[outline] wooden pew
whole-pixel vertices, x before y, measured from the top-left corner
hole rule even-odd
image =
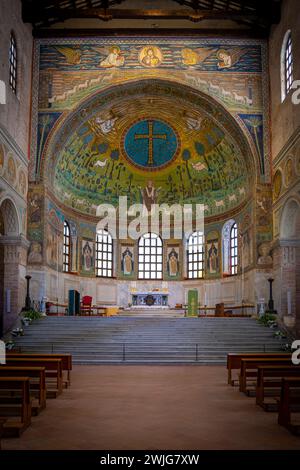
[[[4,431],[4,425],[6,421],[7,420],[1,419],[0,420],[0,450],[2,449],[1,442],[1,438],[3,437]]]
[[[257,353],[228,353],[227,356],[228,383],[233,386],[238,382],[238,377],[235,379],[233,379],[232,374],[233,370],[239,370],[241,366],[241,359],[244,358],[250,358],[248,359],[255,358],[281,358],[291,357],[291,353],[267,353],[259,352]]]
[[[64,383],[66,388],[71,385],[72,358],[72,355],[68,353],[64,353],[60,354],[56,353],[27,353],[11,351],[6,354],[7,358],[13,357],[28,358],[37,358],[50,359],[52,358],[61,359],[62,363],[62,370],[66,373],[64,379]],[[46,376],[50,377],[54,373],[47,372]]]
[[[247,393],[248,389],[248,377],[255,381],[255,385],[256,387],[257,373],[257,369],[259,365],[263,366],[264,365],[293,365],[291,360],[291,356],[287,358],[255,358],[249,359],[241,358],[241,365],[239,379],[239,390],[244,393]]]
[[[300,406],[300,400],[299,395],[297,397],[293,397],[293,393],[296,389],[299,394],[300,391],[300,378],[283,378],[282,381],[281,395],[280,399],[279,408],[278,423],[282,426],[286,427],[291,433],[296,435],[300,435],[300,423],[298,424],[292,423],[291,414],[294,405]]]
[[[258,366],[258,370],[256,390],[256,404],[262,407],[266,411],[278,411],[278,400],[275,399],[280,397],[282,382],[282,378],[286,377],[291,378],[295,377],[300,379],[300,367],[293,365],[290,366],[274,365]],[[270,398],[270,393],[272,397],[272,402],[269,400],[265,400],[268,394]]]
[[[46,390],[45,367],[21,367],[1,365],[0,368],[0,377],[16,377],[23,376],[29,377],[30,381],[30,392],[31,396],[34,400],[32,403],[32,415],[37,415],[42,410],[46,407]],[[33,402],[37,399],[37,403]]]
[[[31,423],[31,412],[30,389],[29,377],[0,377],[0,419],[4,419],[6,420],[3,426],[4,432],[4,437],[19,437],[22,433]],[[16,391],[20,392],[20,407],[11,407],[6,403],[2,403],[2,398],[1,394],[4,392],[8,393]]]
[[[63,388],[62,371],[62,363],[61,359],[55,358],[41,358],[37,357],[35,358],[13,357],[6,357],[6,364],[10,366],[25,367],[44,367],[45,369],[47,389],[47,398],[55,398],[62,393]],[[49,372],[54,374],[49,377],[46,376]],[[56,381],[53,384],[52,378]],[[55,385],[55,387],[52,386]]]

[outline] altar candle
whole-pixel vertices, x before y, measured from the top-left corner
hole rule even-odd
[[[204,302],[205,307],[207,304],[207,293],[205,289]]]
[[[290,290],[288,290],[287,293],[287,309],[288,315],[292,315],[292,297],[291,293],[292,294]]]

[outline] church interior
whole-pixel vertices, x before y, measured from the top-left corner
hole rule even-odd
[[[2,450],[169,450],[297,450],[300,446],[300,361],[293,360],[293,344],[300,344],[300,267],[300,14],[297,0],[1,0],[0,7],[0,335],[4,359],[0,366],[0,438]],[[159,218],[155,229],[143,226],[140,214],[145,213],[147,222],[153,207],[168,206],[166,219]],[[174,210],[192,214],[179,234]],[[202,225],[198,227],[194,208],[201,207]],[[108,225],[101,224],[100,212],[107,215]]]

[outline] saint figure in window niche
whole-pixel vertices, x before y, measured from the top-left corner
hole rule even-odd
[[[168,259],[167,264],[168,275],[171,277],[176,277],[178,273],[179,269],[179,267],[178,254],[174,248],[173,248],[168,255]]]
[[[83,260],[84,270],[86,271],[90,271],[92,267],[92,260],[93,250],[90,242],[86,241],[86,242],[83,248]]]
[[[129,248],[127,247],[123,253],[122,255],[121,266],[122,273],[125,275],[131,275],[133,271],[133,254]]]
[[[216,246],[214,241],[212,241],[210,246],[208,250],[208,261],[207,259],[208,269],[209,273],[214,274],[218,271],[218,249]]]

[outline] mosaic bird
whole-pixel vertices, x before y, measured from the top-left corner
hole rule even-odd
[[[55,47],[58,51],[60,53],[66,58],[66,62],[71,65],[77,65],[81,63],[81,51],[77,49],[71,47],[63,46],[55,46]]]
[[[191,163],[192,166],[194,170],[198,171],[199,172],[203,170],[207,170],[207,166],[203,163],[201,162],[197,162],[199,163]]]
[[[195,48],[197,49],[184,48],[181,52],[183,64],[188,66],[195,65],[204,61],[212,53],[212,49],[210,48]]]
[[[96,167],[102,167],[102,168],[106,166],[107,162],[107,159],[103,161],[98,160],[94,165]]]

